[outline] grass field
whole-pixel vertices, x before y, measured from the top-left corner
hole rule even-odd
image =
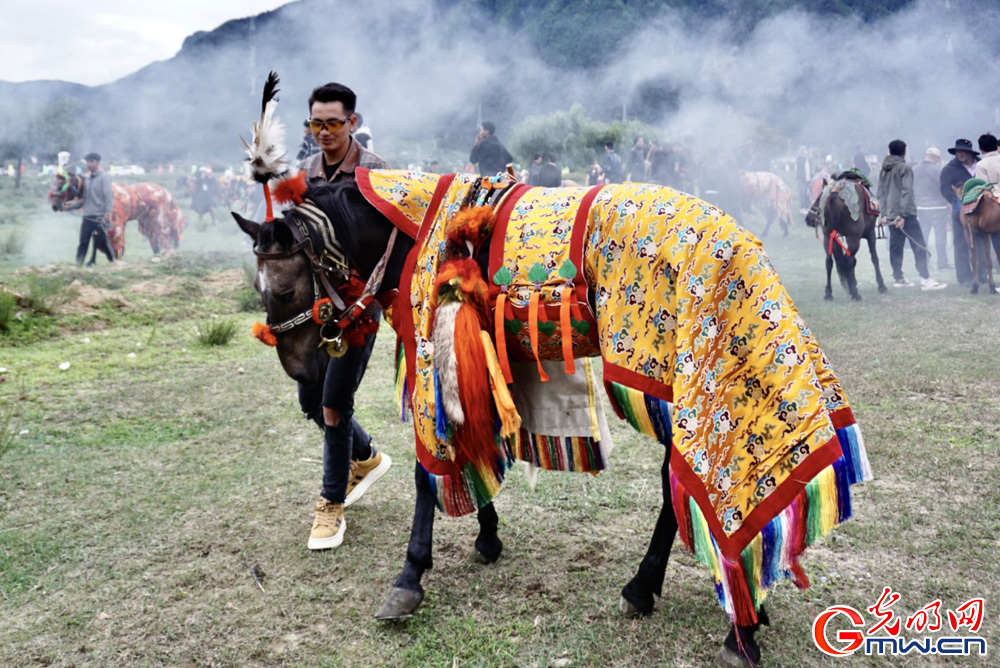
[[[250,249],[220,209],[219,226],[187,229],[181,249],[154,263],[147,243],[130,227],[125,262],[83,271],[72,264],[79,218],[45,211],[37,195],[24,206],[3,190],[0,204],[19,218],[0,226],[0,236],[17,227],[27,238],[22,255],[0,257],[0,280],[12,291],[41,291],[50,312],[22,313],[0,337],[0,659],[1,666],[701,666],[710,663],[727,631],[708,573],[679,546],[670,561],[663,600],[649,618],[628,621],[616,612],[620,587],[632,576],[649,539],[660,503],[658,472],[663,448],[614,419],[612,469],[598,477],[543,473],[532,491],[521,468],[514,471],[497,503],[506,551],[497,565],[482,567],[468,559],[476,531],[474,519],[437,519],[434,569],[423,579],[428,595],[418,615],[404,624],[377,624],[372,617],[402,565],[412,512],[412,427],[399,421],[392,397],[392,332],[383,330],[360,394],[358,416],[396,465],[348,514],[347,540],[337,551],[312,553],[305,546],[320,477],[321,444],[319,431],[298,414],[294,383],[283,374],[274,352],[247,335],[258,314],[240,310]],[[759,635],[768,666],[830,666],[810,640],[812,619],[830,605],[872,606],[886,585],[903,596],[892,610],[904,618],[937,598],[949,609],[975,597],[986,597],[986,614],[980,634],[990,642],[990,657],[954,659],[954,665],[999,665],[1000,631],[1000,296],[971,296],[956,286],[934,293],[898,289],[879,296],[866,252],[858,262],[862,303],[851,303],[838,284],[834,303],[823,302],[822,251],[811,230],[799,225],[788,239],[770,238],[765,244],[795,302],[839,374],[866,438],[876,481],[855,488],[855,518],[808,551],[805,563],[814,585],[808,591],[781,584],[768,600],[773,625]],[[237,321],[240,334],[227,346],[203,346],[195,331],[218,318]],[[902,665],[906,660],[855,656],[850,665]],[[250,572],[255,565],[265,574],[260,587]],[[883,273],[889,275],[887,249],[881,244]],[[929,657],[923,665],[946,665],[945,659]],[[914,278],[909,250],[904,268]]]

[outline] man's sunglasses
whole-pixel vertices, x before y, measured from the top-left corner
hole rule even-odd
[[[349,116],[342,119],[330,119],[326,120],[308,119],[306,123],[310,130],[315,133],[321,132],[324,128],[329,132],[334,132],[340,129],[351,120],[352,116]]]

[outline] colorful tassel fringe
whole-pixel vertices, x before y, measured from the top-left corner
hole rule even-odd
[[[469,514],[491,502],[499,492],[504,480],[505,475],[513,463],[507,445],[498,439],[497,457],[491,470],[481,471],[470,463],[463,466],[460,474],[440,476],[425,471],[435,498],[437,507],[448,516],[456,517]]]
[[[512,447],[512,454],[515,459],[525,461],[545,470],[597,473],[605,469],[607,465],[600,442],[588,437],[566,437],[539,435],[522,428],[520,438]]]
[[[794,499],[758,533],[742,551],[737,561],[729,561],[721,552],[698,505],[684,488],[671,465],[670,482],[672,501],[682,540],[698,560],[712,571],[720,604],[734,622],[743,625],[757,623],[756,613],[771,587],[782,579],[791,579],[801,588],[808,587],[808,580],[797,559],[808,546],[852,516],[850,485],[873,479],[862,435],[849,411],[832,415],[833,423],[846,423],[835,430],[844,455],[816,475]],[[617,408],[634,428],[670,447],[670,419],[672,407],[669,403],[616,383],[608,383],[610,395]]]

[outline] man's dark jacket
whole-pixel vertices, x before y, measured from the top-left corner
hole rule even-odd
[[[513,157],[494,135],[487,135],[471,150],[469,162],[478,165],[479,174],[492,176],[506,171],[506,164],[513,162]]]
[[[952,186],[962,186],[968,179],[972,178],[965,166],[955,157],[942,168],[940,175],[940,191],[942,195],[953,207],[958,199],[952,188]]]

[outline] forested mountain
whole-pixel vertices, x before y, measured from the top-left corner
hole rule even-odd
[[[279,113],[291,129],[289,143],[294,145],[310,89],[326,81],[344,81],[359,93],[359,109],[380,138],[405,143],[423,155],[440,147],[467,148],[480,118],[495,119],[503,137],[528,116],[564,110],[579,102],[595,120],[638,119],[677,136],[690,133],[717,143],[738,143],[761,128],[790,142],[828,140],[881,142],[887,133],[932,140],[938,135],[971,134],[1000,125],[1000,93],[980,82],[997,80],[1000,32],[976,30],[979,25],[1000,25],[1000,5],[969,0],[641,0],[403,0],[357,4],[342,0],[298,0],[278,9],[191,35],[174,58],[152,64],[115,82],[94,88],[61,82],[0,83],[0,141],[44,154],[54,150],[38,122],[57,99],[65,98],[62,109],[80,108],[79,132],[71,149],[77,154],[96,147],[120,160],[148,161],[205,157],[239,158],[237,134],[247,134],[267,71],[276,70],[283,76]]]

